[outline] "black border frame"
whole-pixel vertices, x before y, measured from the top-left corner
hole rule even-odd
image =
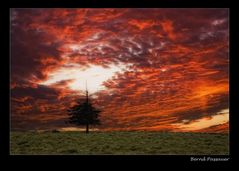
[[[239,9],[236,8],[236,0],[202,0],[198,1],[190,0],[143,0],[139,1],[135,0],[118,0],[118,2],[115,0],[87,0],[83,1],[79,0],[18,0],[14,1],[10,1],[3,6],[5,7],[0,10],[1,14],[1,20],[3,24],[0,28],[5,40],[2,40],[2,49],[6,53],[0,57],[5,60],[0,68],[2,69],[4,74],[3,78],[6,84],[0,84],[2,91],[6,97],[2,97],[1,106],[4,107],[4,111],[0,111],[1,120],[0,127],[0,139],[5,141],[0,143],[1,148],[0,155],[5,154],[4,158],[7,162],[16,163],[20,166],[25,166],[37,163],[38,170],[43,166],[41,163],[53,164],[53,168],[60,168],[66,163],[67,167],[75,166],[79,169],[84,166],[93,166],[97,167],[102,165],[105,168],[114,163],[118,165],[112,166],[111,170],[115,170],[112,168],[120,169],[124,163],[131,164],[135,166],[139,166],[143,165],[147,168],[154,166],[158,169],[160,165],[165,164],[170,167],[175,166],[195,165],[204,167],[206,163],[210,165],[229,166],[233,163],[238,161],[238,154],[239,150],[238,143],[238,115],[238,106],[239,98],[237,69],[237,58],[239,57],[238,48],[238,42],[239,38],[238,29],[239,31],[238,22],[238,13]],[[227,162],[191,162],[189,157],[203,157],[205,156],[175,155],[151,155],[143,156],[139,155],[129,156],[112,156],[108,155],[100,156],[73,156],[61,155],[57,156],[51,155],[32,156],[10,155],[9,138],[10,131],[9,128],[9,92],[10,94],[9,85],[9,42],[9,24],[10,26],[9,18],[10,8],[87,8],[85,7],[96,8],[109,8],[113,7],[122,8],[197,8],[229,8],[230,18],[230,97],[229,95],[230,102],[230,156],[226,155],[210,156],[222,158],[227,157],[231,159]],[[14,164],[9,164],[10,167],[15,167]],[[177,165],[173,163],[179,163]]]

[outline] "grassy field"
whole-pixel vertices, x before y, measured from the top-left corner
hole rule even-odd
[[[31,132],[11,132],[10,137],[10,154],[64,154],[86,155],[96,154],[133,155],[137,154],[139,155],[143,154],[157,155],[200,155],[229,154],[229,145],[228,134],[191,133],[180,133],[158,132],[93,132],[86,134],[83,132],[58,132],[54,133],[50,132],[41,133]]]

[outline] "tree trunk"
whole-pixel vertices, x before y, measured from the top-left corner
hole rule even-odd
[[[89,133],[89,124],[87,122],[86,127],[86,133]]]

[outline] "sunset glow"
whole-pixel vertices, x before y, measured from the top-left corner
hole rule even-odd
[[[207,117],[200,119],[196,120],[192,123],[191,124],[183,125],[179,124],[180,128],[185,131],[199,130],[202,129],[217,125],[222,124],[228,123],[229,121],[229,110],[227,109],[221,110],[218,114],[211,117]]]
[[[48,77],[50,77],[45,81],[41,82],[42,85],[44,85],[48,86],[53,85],[60,81],[69,80],[68,86],[71,90],[80,91],[78,90],[85,91],[86,87],[86,81],[88,90],[90,93],[94,93],[101,90],[104,90],[105,87],[101,84],[105,81],[106,81],[111,78],[116,72],[120,72],[122,67],[112,65],[107,68],[105,68],[98,66],[89,66],[89,67],[85,69],[81,69],[81,67],[77,66],[69,68],[60,68],[60,69],[53,72],[49,73]]]
[[[228,9],[166,9],[154,8],[133,9],[121,8],[117,9],[109,8],[94,9],[88,8],[76,9],[42,9],[11,9],[10,23],[11,58],[11,128],[15,130],[48,129],[63,128],[68,131],[65,121],[67,117],[67,110],[75,101],[84,97],[86,86],[86,81],[92,103],[102,110],[100,118],[103,124],[96,128],[104,131],[121,130],[170,131],[178,132],[182,131],[197,132],[228,132],[229,128],[229,23]]]

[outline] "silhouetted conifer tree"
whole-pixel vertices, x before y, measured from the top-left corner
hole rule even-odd
[[[85,125],[86,127],[86,133],[89,133],[89,125],[100,125],[99,114],[101,111],[95,108],[89,101],[88,95],[88,91],[86,89],[86,98],[84,102],[78,101],[77,104],[67,110],[68,111],[69,119],[68,123],[73,124],[80,126],[81,125]]]

